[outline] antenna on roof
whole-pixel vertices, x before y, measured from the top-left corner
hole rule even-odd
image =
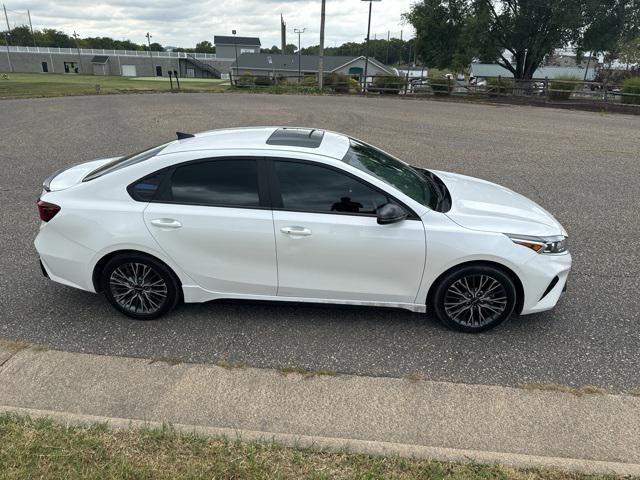
[[[176,133],[178,140],[180,140],[188,138],[195,137],[195,135],[190,133],[178,132],[176,132]]]

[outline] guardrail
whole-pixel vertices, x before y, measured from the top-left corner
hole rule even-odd
[[[366,84],[362,76],[330,75],[325,76],[324,89],[333,93],[352,94],[360,94],[399,95],[407,97],[418,97],[433,96],[442,98],[453,97],[466,97],[471,98],[484,97],[499,100],[512,99],[553,104],[620,105],[640,107],[640,89],[612,83],[563,79],[537,78],[529,80],[516,80],[505,77],[491,77],[480,79],[473,83],[452,78],[404,77],[389,75],[368,76]],[[277,74],[264,74],[256,75],[246,72],[239,76],[232,75],[231,82],[236,88],[253,89],[272,88],[294,90],[318,90],[317,75]]]
[[[4,46],[0,49],[14,53],[29,53],[52,54],[73,54],[77,55],[79,49],[81,55],[96,55],[119,56],[132,56],[149,57],[149,50],[121,50],[99,49],[84,49],[57,47],[38,47],[16,46]],[[169,52],[151,51],[153,57],[168,58],[186,58],[187,52]],[[202,53],[192,53],[192,55],[199,59],[217,59],[216,54]]]

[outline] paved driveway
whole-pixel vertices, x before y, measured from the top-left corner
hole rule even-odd
[[[58,349],[137,356],[166,357],[197,362],[233,361],[259,367],[292,366],[378,376],[422,375],[433,380],[499,384],[552,383],[596,386],[618,390],[640,390],[640,117],[512,106],[491,106],[382,98],[320,97],[228,94],[159,94],[0,101],[0,252],[0,337],[43,343]],[[176,130],[199,131],[221,127],[271,124],[302,125],[338,130],[369,141],[417,165],[472,175],[503,184],[537,201],[556,216],[568,230],[575,263],[567,294],[555,311],[518,318],[484,335],[466,335],[447,331],[431,317],[402,311],[325,306],[231,302],[184,306],[162,321],[146,323],[133,322],[116,314],[101,297],[57,285],[42,278],[32,244],[38,223],[35,205],[43,176],[65,165],[87,159],[126,153],[171,139]]]

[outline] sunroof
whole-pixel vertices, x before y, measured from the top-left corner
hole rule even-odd
[[[322,130],[303,128],[279,128],[270,136],[266,143],[270,145],[276,145],[302,147],[313,148],[318,148],[322,141],[325,132]]]

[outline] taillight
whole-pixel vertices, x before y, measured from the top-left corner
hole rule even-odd
[[[57,205],[47,202],[40,200],[38,200],[37,204],[39,212],[40,219],[46,222],[50,221],[61,209],[61,207]]]

